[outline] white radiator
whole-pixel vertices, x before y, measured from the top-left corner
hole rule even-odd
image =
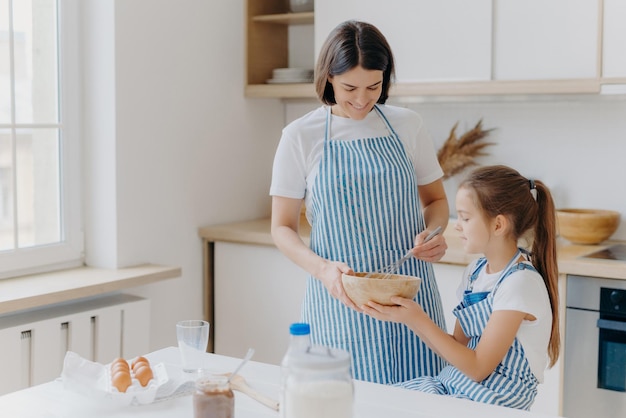
[[[149,300],[126,294],[119,294],[29,311],[0,317],[0,395],[56,379],[61,374],[64,356],[67,351],[73,351],[87,359],[105,364],[117,357],[130,358],[147,353],[149,348],[150,307]]]

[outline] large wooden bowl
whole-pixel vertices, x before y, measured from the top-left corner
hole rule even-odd
[[[358,272],[353,275],[342,274],[342,280],[343,286],[347,294],[357,306],[362,306],[371,300],[384,305],[395,305],[389,300],[393,296],[399,296],[412,299],[417,293],[420,285],[421,279],[416,277],[394,274],[387,278],[382,278],[386,275],[379,273],[371,273],[371,277],[364,277],[368,273]]]
[[[597,244],[602,242],[609,238],[618,228],[620,220],[620,213],[615,211],[596,209],[558,209],[557,213],[558,227],[560,236],[576,244]]]

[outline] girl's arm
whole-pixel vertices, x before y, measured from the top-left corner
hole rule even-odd
[[[332,262],[316,255],[303,241],[298,232],[299,228],[302,200],[283,197],[272,196],[271,234],[277,248],[293,262],[321,281],[333,296],[351,308],[360,311],[344,291],[341,279],[342,273],[352,273],[352,269],[346,263]]]
[[[474,350],[467,347],[468,338],[463,334],[457,320],[453,337],[441,329],[426,315],[421,306],[410,299],[395,297],[391,299],[398,306],[384,306],[371,301],[366,305],[362,307],[364,312],[380,320],[404,323],[410,328],[435,352],[470,378],[478,382],[483,380],[492,373],[495,368],[502,360],[513,342],[522,321],[527,314],[519,311],[497,311],[493,312],[477,346]]]

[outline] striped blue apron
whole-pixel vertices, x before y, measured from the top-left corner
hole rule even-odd
[[[529,410],[536,396],[538,381],[532,372],[521,343],[515,338],[512,345],[503,359],[489,376],[480,382],[475,382],[454,367],[449,365],[436,377],[424,377],[399,384],[399,386],[431,393],[435,393],[518,409]],[[524,263],[518,263],[507,268],[494,287],[492,291],[480,300],[473,300],[470,305],[467,298],[456,307],[454,312],[464,332],[470,339],[468,343],[468,348],[475,349],[492,312],[492,305],[495,292],[505,278],[516,271],[526,269],[536,270],[531,265]],[[469,280],[470,285],[486,263],[486,259],[480,259]]]
[[[332,140],[330,135],[331,113],[328,108],[323,153],[317,177],[312,188],[311,219],[312,223],[311,249],[325,259],[345,262],[356,271],[376,271],[405,254],[413,245],[415,236],[424,228],[414,167],[401,141],[377,105],[375,109],[391,134],[387,136],[350,140]],[[404,325],[380,321],[348,308],[330,295],[321,281],[309,276],[302,309],[303,321],[311,324],[312,342],[349,351],[352,355],[353,375],[355,379],[387,384],[403,381],[423,375],[435,376],[441,369],[444,363]],[[400,268],[399,273],[421,277],[422,281],[416,300],[441,328],[445,329],[444,315],[431,264],[412,258]]]

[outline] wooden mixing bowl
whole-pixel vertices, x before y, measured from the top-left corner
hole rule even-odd
[[[342,280],[343,286],[347,294],[357,306],[361,306],[370,300],[385,305],[395,305],[389,300],[393,296],[399,296],[411,299],[415,297],[419,289],[421,279],[416,277],[393,274],[387,278],[383,279],[385,275],[381,273],[371,273],[371,277],[364,277],[368,273],[358,272],[353,275],[342,274]]]
[[[596,209],[559,209],[557,212],[558,227],[560,236],[575,244],[597,244],[606,240],[615,232],[619,225],[620,219],[620,213],[615,211]]]

